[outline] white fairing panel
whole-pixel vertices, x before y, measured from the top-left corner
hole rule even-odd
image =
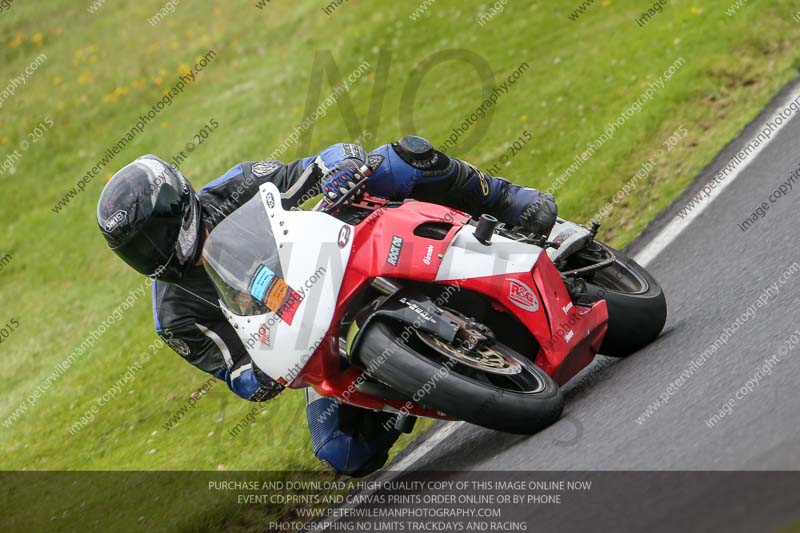
[[[531,271],[542,249],[534,245],[518,242],[499,235],[494,235],[490,245],[485,245],[479,241],[474,234],[476,227],[472,225],[465,225],[456,234],[447,250],[437,273],[436,281],[455,280],[527,272]]]
[[[280,262],[285,282],[302,297],[294,315],[285,320],[273,312],[254,316],[236,316],[223,306],[223,311],[246,347],[254,363],[273,379],[290,383],[303,368],[324,337],[330,326],[345,270],[352,248],[353,227],[321,212],[287,211],[281,207],[280,192],[274,184],[266,183],[260,187],[259,193],[268,215],[274,237],[278,244]]]

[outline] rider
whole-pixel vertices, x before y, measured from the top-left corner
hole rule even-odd
[[[226,382],[229,388],[241,398],[258,402],[269,400],[284,389],[252,363],[244,345],[218,308],[216,290],[202,265],[201,254],[205,237],[220,222],[249,200],[264,182],[273,182],[282,193],[283,208],[296,207],[301,200],[322,192],[329,203],[357,184],[357,169],[367,162],[374,170],[367,182],[367,193],[392,199],[413,198],[448,206],[474,214],[488,213],[507,223],[522,226],[538,234],[548,234],[556,219],[557,207],[551,195],[487,175],[466,162],[446,156],[421,137],[407,136],[399,141],[382,146],[367,154],[360,145],[339,143],[315,155],[286,164],[276,161],[242,162],[196,192],[180,171],[153,155],[142,156],[118,171],[102,190],[97,209],[98,224],[110,248],[136,271],[153,278],[153,317],[157,334],[176,352],[196,367]],[[391,415],[354,408],[320,396],[308,388],[306,411],[315,455],[335,471],[353,476],[363,476],[381,467],[400,432],[391,425]]]

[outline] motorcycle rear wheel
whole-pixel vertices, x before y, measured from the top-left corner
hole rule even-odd
[[[587,298],[592,301],[605,298],[609,315],[607,332],[599,351],[604,355],[615,357],[625,357],[639,350],[654,341],[660,334],[665,324],[667,315],[667,304],[662,288],[652,275],[636,262],[619,251],[613,250],[615,262],[608,267],[598,271],[586,280],[587,290]]]
[[[440,339],[430,336],[426,339],[413,335],[409,342],[395,342],[402,333],[402,325],[384,320],[373,320],[362,333],[358,357],[372,377],[423,405],[437,410],[445,415],[488,428],[516,434],[533,434],[557,421],[563,409],[563,395],[557,384],[539,367],[516,352],[498,343],[492,346],[494,354],[485,371],[480,370],[480,364],[469,365],[452,353],[448,356],[441,350],[433,350],[431,342],[444,343]],[[512,367],[518,373],[511,373],[507,370]]]

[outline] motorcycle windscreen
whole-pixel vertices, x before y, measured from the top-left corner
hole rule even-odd
[[[204,266],[226,307],[232,312],[241,316],[263,315],[269,311],[276,312],[292,294],[283,279],[277,245],[265,210],[259,194],[255,196],[216,226],[208,236],[203,250]]]

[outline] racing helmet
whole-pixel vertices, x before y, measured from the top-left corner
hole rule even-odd
[[[149,277],[170,282],[178,281],[199,259],[202,248],[200,209],[199,199],[188,180],[178,170],[156,156],[148,154],[137,159],[117,172],[105,186],[98,201],[97,220],[99,227],[111,250],[135,270]]]

